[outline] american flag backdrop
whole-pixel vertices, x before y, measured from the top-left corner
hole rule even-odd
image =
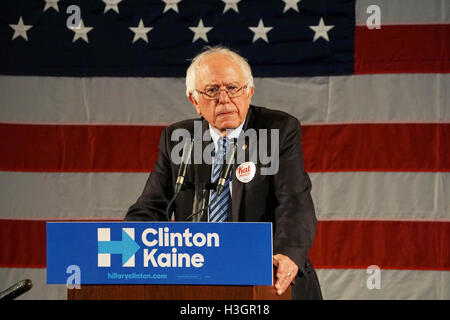
[[[167,124],[197,116],[185,95],[184,76],[190,59],[206,45],[222,44],[231,47],[248,59],[255,77],[253,104],[289,112],[302,122],[305,166],[313,182],[312,194],[319,222],[310,257],[317,271],[325,299],[450,299],[450,2],[446,0],[62,0],[1,0],[0,8],[0,292],[25,277],[33,280],[34,288],[20,298],[27,299],[66,299],[66,286],[46,286],[46,259],[45,222],[57,220],[122,220],[129,206],[136,201],[155,162],[160,133]],[[371,288],[367,268],[374,265],[380,268],[380,288]],[[381,29],[366,27],[378,10],[381,20]],[[77,28],[67,24],[76,20],[77,7],[81,18]]]

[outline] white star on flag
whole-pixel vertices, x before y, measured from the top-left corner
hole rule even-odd
[[[206,42],[208,42],[207,33],[208,32],[213,28],[211,27],[205,27],[203,24],[203,22],[201,18],[197,27],[189,27],[189,29],[195,33],[194,36],[192,43],[201,38],[202,39]]]
[[[262,19],[261,18],[257,27],[249,27],[249,29],[253,32],[254,32],[253,42],[254,42],[260,38],[267,42],[268,43],[267,33],[272,29],[274,28],[272,27],[265,27]]]
[[[222,0],[225,4],[225,6],[223,12],[224,13],[231,9],[232,9],[236,12],[239,13],[238,7],[237,4],[242,0]]]
[[[119,13],[118,4],[123,0],[102,0],[105,4],[104,13],[105,13],[111,9],[117,13]]]
[[[14,25],[15,24],[9,24],[9,25],[14,31],[14,33],[12,39],[13,40],[19,36],[23,38],[27,41],[28,41],[27,35],[27,31],[34,26],[30,25],[24,25],[22,18],[23,17],[20,17],[18,23]]]
[[[292,9],[298,12],[299,12],[298,6],[298,2],[302,1],[300,0],[282,0],[285,4],[285,6],[283,12],[283,13],[289,10],[290,9]]]
[[[163,13],[171,9],[177,12],[178,14],[178,3],[182,1],[180,0],[162,0],[165,4],[165,9],[164,7]]]
[[[141,39],[148,43],[147,33],[153,29],[153,27],[145,27],[145,24],[144,26],[143,22],[141,18],[137,27],[132,27],[128,28],[131,30],[135,33],[134,38],[132,43],[136,42],[137,40]]]
[[[43,11],[45,12],[47,9],[52,8],[56,10],[58,13],[59,11],[58,2],[61,0],[44,0],[46,3]]]
[[[313,42],[319,39],[320,38],[324,38],[325,40],[329,42],[328,31],[329,31],[334,28],[334,25],[325,25],[324,22],[323,18],[320,18],[320,20],[319,25],[315,26],[309,26],[310,30],[311,29],[315,32],[313,40]]]
[[[73,42],[81,38],[82,39],[87,43],[89,42],[88,39],[87,33],[91,31],[94,28],[92,27],[85,27],[82,18],[78,26],[76,27],[69,27],[69,29],[73,31],[75,33],[74,35]]]

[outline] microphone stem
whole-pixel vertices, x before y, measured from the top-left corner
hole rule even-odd
[[[181,190],[181,188],[179,188],[172,198],[169,202],[169,203],[166,209],[165,215],[167,219],[167,221],[171,221],[171,219],[169,215],[170,208],[171,208],[173,203],[180,192]]]

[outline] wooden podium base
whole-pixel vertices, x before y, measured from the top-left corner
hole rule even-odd
[[[72,289],[68,290],[68,300],[291,300],[291,290],[289,287],[284,294],[280,296],[276,294],[276,291],[273,286],[231,286],[197,285],[82,285],[80,289]]]

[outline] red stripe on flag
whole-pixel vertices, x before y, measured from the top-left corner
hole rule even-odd
[[[163,126],[48,125],[0,124],[0,136],[8,138],[0,140],[0,170],[13,171],[84,172],[88,171],[101,172],[146,172],[152,170],[157,157],[159,139]],[[450,171],[450,139],[450,123],[410,124],[344,124],[303,126],[303,145],[306,170],[311,172],[354,171]]]
[[[381,25],[381,29],[373,29],[371,30],[364,26],[357,26],[355,29],[355,52],[354,73],[359,74],[388,73],[445,73],[450,72],[450,24],[435,24],[433,25],[389,25],[385,26]]]
[[[447,246],[450,241],[450,222],[406,221],[319,221],[315,240],[310,252],[310,258],[316,268],[366,268],[370,265],[377,265],[383,269],[446,270],[450,270],[450,251]],[[6,220],[0,220],[0,267],[46,268],[46,250],[45,221],[31,220]]]
[[[164,126],[140,126],[102,125],[41,125],[19,124],[0,124],[0,136],[7,138],[0,139],[0,149],[3,156],[0,159],[0,170],[11,171],[77,172],[94,171],[108,172],[123,171],[151,171],[158,155],[158,148],[159,138]]]
[[[304,151],[304,158],[306,170],[311,172],[358,171],[427,171],[431,172],[450,171],[450,124],[439,123],[417,124],[382,124],[344,124],[309,126],[304,126],[302,143]]]
[[[0,220],[0,267],[38,268],[46,268],[46,228],[45,221],[35,220]]]
[[[450,222],[410,221],[319,221],[316,236],[310,252],[310,258],[314,266],[318,268],[366,268],[371,265],[377,265],[382,269],[446,270],[450,270],[450,251],[448,245],[450,241]]]

